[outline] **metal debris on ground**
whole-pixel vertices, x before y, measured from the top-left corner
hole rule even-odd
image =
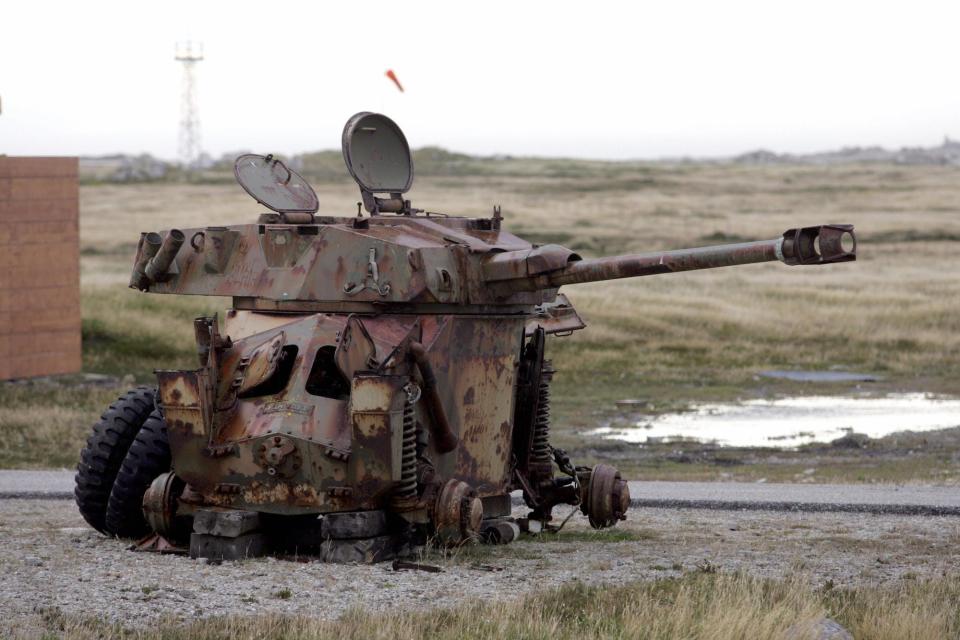
[[[395,571],[407,570],[422,571],[432,573],[439,573],[443,571],[441,567],[422,563],[398,560],[394,560],[392,564],[392,569]]]

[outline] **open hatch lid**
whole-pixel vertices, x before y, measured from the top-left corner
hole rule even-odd
[[[243,189],[259,203],[278,213],[315,213],[318,209],[319,205],[316,193],[303,177],[287,167],[283,162],[269,155],[244,154],[237,158],[234,167],[236,179]]]
[[[351,117],[345,125],[342,137],[342,148],[344,160],[350,173],[363,191],[370,193],[380,193],[403,194],[409,190],[413,181],[413,162],[409,146],[403,132],[395,122],[386,116],[370,112],[360,112]]]

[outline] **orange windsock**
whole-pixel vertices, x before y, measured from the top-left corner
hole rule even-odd
[[[395,73],[392,69],[388,69],[385,74],[396,86],[400,92],[404,92],[404,88],[397,77]]]

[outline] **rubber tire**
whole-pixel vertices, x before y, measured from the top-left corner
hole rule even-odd
[[[116,477],[131,445],[142,425],[154,409],[155,401],[155,390],[149,387],[142,386],[131,390],[111,404],[94,426],[80,457],[75,478],[75,499],[82,517],[96,530],[106,534],[105,521],[108,500]]]
[[[144,494],[155,478],[171,469],[171,455],[167,433],[167,425],[159,409],[155,409],[143,424],[129,449],[114,483],[109,499],[106,512],[105,525],[107,532],[121,538],[139,538],[152,531],[143,515],[142,505]]]

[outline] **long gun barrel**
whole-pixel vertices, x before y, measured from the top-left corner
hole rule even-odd
[[[788,230],[780,237],[771,240],[711,246],[699,248],[625,255],[581,260],[571,253],[565,266],[542,273],[532,267],[529,257],[515,256],[525,262],[526,274],[520,275],[522,268],[505,269],[503,263],[510,261],[511,257],[504,254],[496,257],[499,263],[498,274],[519,274],[514,278],[488,278],[502,281],[495,284],[513,290],[533,290],[550,288],[570,284],[748,264],[771,261],[780,261],[790,265],[816,265],[856,260],[856,236],[852,225],[834,224]]]

